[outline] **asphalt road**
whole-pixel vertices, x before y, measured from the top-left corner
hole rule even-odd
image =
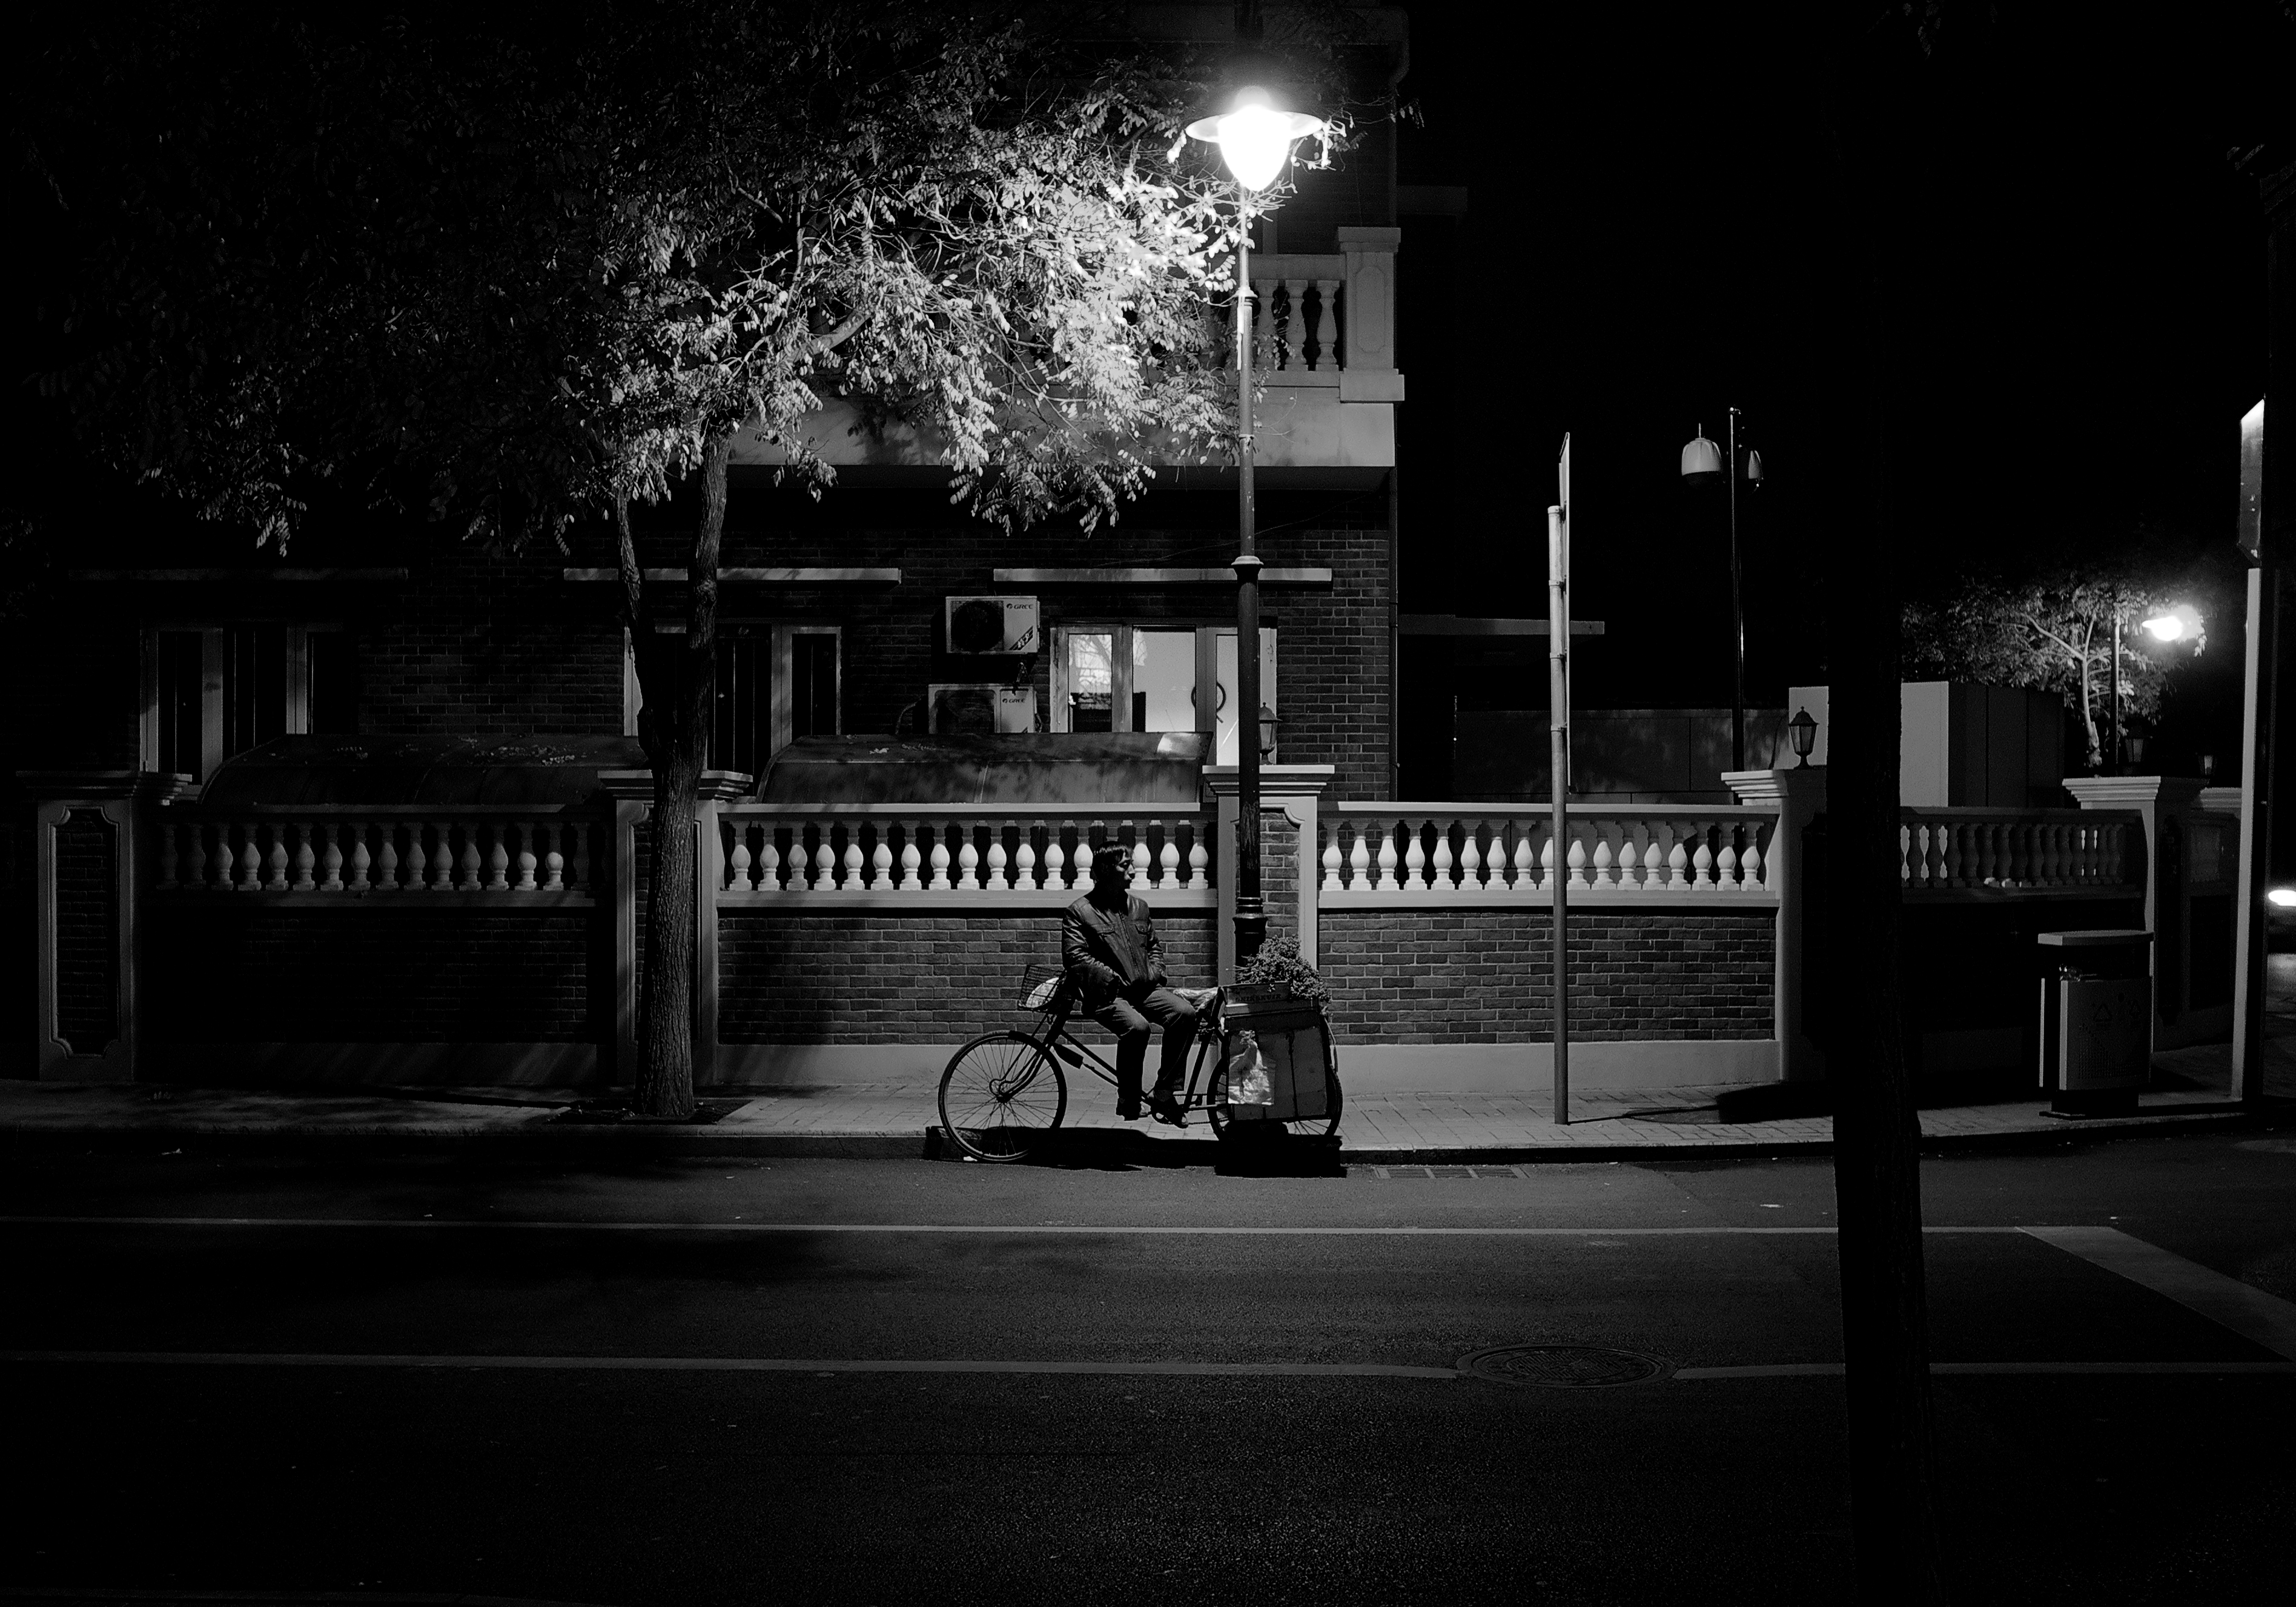
[[[564,1174],[441,1160],[326,1164],[186,1156],[12,1160],[0,1185],[12,1481],[0,1587],[488,1595],[596,1604],[811,1602],[1839,1602],[1848,1568],[1831,1169],[1824,1160],[1567,1166],[1296,1178],[1222,1177],[1208,1169],[1055,1171],[916,1162],[792,1161]],[[2296,1138],[2210,1136],[1927,1163],[1928,1246],[1951,1564],[1964,1602],[2284,1602],[2296,1517]],[[1659,1359],[1659,1377],[1614,1388],[1545,1388],[1461,1374],[1463,1356],[1516,1344],[1605,1346]]]

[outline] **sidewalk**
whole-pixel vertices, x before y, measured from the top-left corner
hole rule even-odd
[[[476,1148],[578,1159],[608,1155],[928,1157],[940,1154],[933,1087],[906,1084],[770,1090],[704,1090],[716,1119],[696,1124],[568,1121],[573,1096],[555,1091],[266,1091],[0,1082],[0,1145],[60,1149],[78,1145],[148,1153],[155,1147],[308,1149],[343,1144],[364,1149]],[[1341,1119],[1340,1160],[1362,1163],[1475,1160],[1636,1159],[1695,1153],[1718,1159],[1830,1151],[1833,1122],[1824,1114],[1725,1123],[1712,1087],[1573,1095],[1570,1125],[1555,1127],[1546,1095],[1426,1093],[1350,1095]],[[2068,1121],[2044,1115],[2040,1095],[1922,1110],[1923,1148],[1935,1151],[2160,1130],[2296,1125],[2296,1039],[2274,1043],[2267,1108],[2245,1111],[2225,1100],[2222,1082],[2147,1093],[2136,1116]],[[1184,1133],[1152,1123],[1120,1124],[1095,1085],[1071,1088],[1070,1147],[1103,1159],[1169,1165],[1209,1162],[1216,1148],[1201,1119]]]

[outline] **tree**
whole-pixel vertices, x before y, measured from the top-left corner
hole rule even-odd
[[[2017,583],[1974,578],[1942,603],[1907,604],[1903,620],[1906,674],[2056,692],[2079,717],[2087,736],[2087,767],[2095,771],[2104,764],[2102,714],[2109,706],[2117,619],[2122,707],[2126,717],[2150,722],[2157,717],[2172,676],[2205,648],[2205,631],[2197,621],[2172,651],[2161,651],[2140,626],[2189,602],[2189,588],[2167,586],[2160,578],[2125,564],[2078,570],[2062,569]]]
[[[443,20],[235,22],[218,12],[160,12],[113,37],[53,49],[48,80],[70,86],[25,122],[28,151],[77,234],[50,390],[70,401],[95,455],[284,544],[317,486],[452,521],[472,538],[519,545],[610,512],[618,536],[623,619],[636,642],[656,808],[639,1106],[656,1114],[691,1111],[694,842],[683,829],[702,766],[714,667],[718,562],[734,439],[744,432],[778,449],[784,472],[820,494],[834,479],[806,430],[826,395],[851,400],[869,429],[904,423],[938,443],[955,497],[1008,528],[1067,512],[1090,529],[1146,484],[1148,438],[1168,454],[1209,455],[1229,431],[1213,305],[1226,291],[1221,180],[1178,135],[1200,93],[1185,63],[1132,46],[1092,7],[1014,20],[986,6],[594,0]],[[696,489],[681,670],[638,564],[630,506]],[[84,102],[137,109],[111,130],[75,110]]]

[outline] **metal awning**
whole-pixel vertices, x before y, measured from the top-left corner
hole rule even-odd
[[[452,737],[296,736],[283,736],[224,762],[207,783],[201,800],[209,806],[414,805],[543,805],[583,803],[598,793],[600,769],[645,767],[647,761],[636,737],[557,737],[540,735],[488,741]]]
[[[800,738],[781,750],[768,767],[758,794],[766,802],[793,804],[1131,804],[1192,809],[1201,807],[1202,774],[1210,741],[1208,733],[1168,733],[957,734],[894,738],[861,736]]]

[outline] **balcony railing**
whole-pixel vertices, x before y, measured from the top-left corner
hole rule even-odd
[[[1060,902],[1079,896],[1090,887],[1089,862],[1094,849],[1111,842],[1129,850],[1136,891],[1145,896],[1211,896],[1210,815],[1203,811],[1114,803],[1096,806],[726,805],[718,812],[723,868],[720,896],[830,901],[863,894],[904,903],[961,906],[967,898],[994,893]]]
[[[1325,901],[1418,898],[1500,902],[1550,898],[1557,857],[1549,813],[1544,807],[1398,803],[1347,803],[1325,811],[1321,849],[1322,893]],[[1675,899],[1775,905],[1775,892],[1766,881],[1766,857],[1776,817],[1775,808],[1570,807],[1562,857],[1567,895],[1591,905]]]
[[[162,891],[330,895],[502,895],[507,904],[525,894],[588,898],[597,860],[599,816],[594,808],[569,806],[335,806],[209,811],[196,808],[164,811],[158,824],[157,886]]]
[[[1903,808],[1899,831],[1900,878],[1907,895],[1979,898],[2008,894],[2059,896],[2141,893],[2142,817],[2132,811],[1917,807]]]

